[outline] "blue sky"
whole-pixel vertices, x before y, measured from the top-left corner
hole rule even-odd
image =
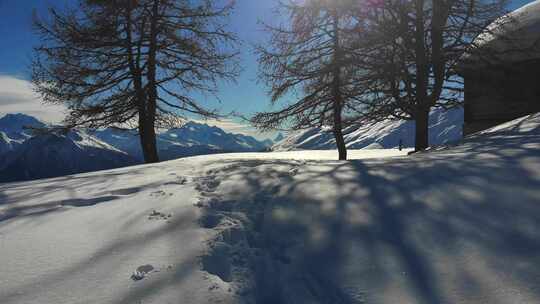
[[[277,2],[276,0],[237,0],[234,14],[230,20],[230,30],[236,33],[243,42],[241,49],[241,63],[243,71],[236,83],[225,83],[220,86],[219,98],[221,103],[211,96],[206,97],[200,96],[203,103],[213,108],[218,108],[224,113],[235,111],[249,115],[269,108],[269,100],[265,93],[265,88],[256,82],[257,70],[257,61],[250,48],[250,43],[264,41],[264,34],[261,30],[257,20],[271,21],[273,8]],[[61,7],[77,2],[72,0],[0,0],[0,87],[9,87],[11,92],[15,88],[24,89],[25,84],[19,80],[29,80],[29,65],[32,54],[32,47],[38,43],[38,38],[33,33],[31,24],[33,9],[37,10],[38,14],[44,14],[49,6]],[[40,117],[46,120],[58,121],[62,116],[57,107],[48,107],[39,110],[26,108],[22,105],[20,110]],[[222,122],[210,122],[231,131],[245,133],[260,137],[273,136],[273,134],[260,135],[246,127],[239,125],[237,121],[226,120]],[[0,100],[0,117],[4,113],[18,110],[12,101],[9,107],[3,107]]]
[[[37,37],[33,34],[31,26],[32,13],[35,8],[38,13],[43,14],[48,6],[62,6],[75,3],[75,0],[0,0],[0,94],[5,93],[3,99],[0,95],[0,116],[7,112],[19,111],[33,114],[43,119],[57,121],[62,117],[61,109],[57,107],[37,107],[37,98],[27,91],[23,95],[34,100],[34,104],[18,105],[10,100],[8,105],[5,97],[17,90],[29,90],[28,85],[25,81],[29,76],[29,64],[33,46],[38,42]],[[230,30],[235,31],[244,42],[241,51],[241,64],[244,70],[236,84],[224,84],[220,86],[219,99],[223,102],[219,103],[213,98],[203,98],[205,104],[218,108],[225,113],[235,111],[248,115],[264,110],[269,109],[269,99],[266,94],[266,87],[256,82],[257,70],[257,61],[251,51],[249,43],[264,41],[264,34],[257,23],[258,19],[267,22],[273,22],[272,8],[276,6],[277,0],[236,0],[237,5],[234,14],[231,19]],[[212,122],[217,125],[234,132],[246,133],[260,137],[272,136],[273,134],[258,134],[251,129],[242,125],[237,121],[227,120],[223,122]],[[533,1],[527,0],[514,0],[512,4],[512,9]]]

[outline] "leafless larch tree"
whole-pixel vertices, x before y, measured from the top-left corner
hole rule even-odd
[[[238,73],[235,48],[237,40],[233,33],[223,30],[233,4],[219,7],[211,0],[190,1],[186,0],[80,0],[76,9],[59,11],[51,9],[48,18],[35,18],[34,27],[42,39],[40,45],[36,47],[33,68],[33,83],[46,102],[66,104],[69,114],[65,121],[67,127],[85,126],[95,128],[115,125],[134,124],[139,132],[145,162],[155,162],[159,160],[156,144],[156,128],[178,123],[188,113],[210,117],[218,115],[215,111],[206,108],[190,96],[192,92],[215,93],[218,80],[234,80]]]
[[[260,77],[269,88],[272,103],[280,106],[279,110],[257,114],[251,119],[254,125],[262,129],[271,129],[283,126],[292,129],[302,129],[317,126],[331,126],[333,131],[339,153],[339,159],[343,160],[348,157],[342,131],[347,121],[347,114],[355,110],[349,106],[362,88],[356,85],[355,53],[351,51],[352,34],[356,24],[350,10],[355,1],[329,1],[321,0],[300,2],[296,1],[282,2],[278,9],[281,16],[287,16],[287,20],[281,25],[264,25],[271,37],[265,46],[256,47],[260,64]]]
[[[355,10],[359,24],[357,28],[358,32],[357,58],[362,58],[358,64],[365,77],[357,85],[363,87],[364,94],[358,107],[362,109],[362,118],[380,119],[385,117],[412,120],[416,122],[415,149],[422,150],[428,147],[429,112],[434,107],[450,108],[461,103],[463,99],[463,82],[458,73],[458,68],[465,54],[475,47],[473,42],[478,35],[485,32],[487,26],[506,12],[507,0],[414,0],[410,1],[398,0],[366,0],[360,10]]]

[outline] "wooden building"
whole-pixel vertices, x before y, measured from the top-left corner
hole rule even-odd
[[[464,56],[459,70],[464,79],[464,136],[531,113],[540,112],[540,0],[537,0],[513,12],[490,25],[484,34],[480,35],[473,43],[474,50]]]

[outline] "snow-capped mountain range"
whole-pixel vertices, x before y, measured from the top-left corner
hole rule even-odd
[[[189,156],[208,154],[234,152],[257,152],[265,150],[270,144],[266,144],[246,135],[228,133],[218,127],[210,126],[190,121],[180,128],[171,129],[158,134],[157,139],[157,145],[161,160],[169,160]],[[118,149],[125,152],[141,161],[143,160],[142,151],[140,145],[139,138],[136,131],[113,128],[107,128],[107,129],[91,131],[92,135]]]
[[[8,114],[0,119],[0,182],[26,180],[115,168],[144,163],[139,138],[136,131],[116,128],[110,128],[98,130],[85,130],[79,129],[66,132],[43,133],[34,131],[48,125],[31,116],[20,114]],[[250,136],[228,133],[219,128],[190,121],[180,128],[166,130],[158,134],[157,141],[158,150],[161,160],[170,160],[189,156],[235,152],[258,152],[268,150],[270,146],[275,151],[335,149],[335,141],[330,128],[315,128],[293,133],[285,137],[279,133],[274,140],[259,141]],[[348,149],[377,149],[398,147],[401,141],[403,147],[412,147],[414,143],[414,122],[408,121],[385,120],[377,123],[348,127],[345,131],[345,138]],[[458,140],[462,137],[463,110],[459,108],[450,111],[436,110],[432,112],[430,119],[430,145],[438,145]]]
[[[384,149],[395,148],[399,146],[401,141],[403,147],[414,147],[414,141],[415,125],[413,121],[393,120],[388,119],[383,121],[357,126],[350,126],[344,130],[344,137],[346,144],[349,149]],[[457,108],[446,111],[441,109],[433,110],[430,115],[429,130],[429,139],[430,145],[434,146],[456,141],[462,139],[463,113],[463,108]],[[313,128],[292,133],[275,144],[272,148],[273,151],[310,150],[318,150],[335,149],[336,147],[334,136],[331,129],[322,127],[324,128]]]
[[[88,130],[78,129],[67,132],[37,132],[35,131],[48,126],[34,117],[23,114],[8,114],[0,119],[0,182],[6,182],[50,177],[122,167],[142,163],[143,159],[138,135],[135,131],[115,128],[110,128],[98,130]],[[159,134],[157,141],[159,155],[162,160],[169,160],[189,156],[233,152],[257,152],[266,150],[270,144],[261,142],[250,136],[228,133],[219,128],[193,122],[189,122],[180,128],[167,130]]]
[[[66,133],[50,133],[33,136],[26,140],[21,144],[7,153],[0,155],[4,160],[0,174],[0,182],[8,182],[22,180],[28,180],[53,177],[78,173],[96,171],[128,166],[139,163],[135,158],[101,141],[81,130],[73,130]]]

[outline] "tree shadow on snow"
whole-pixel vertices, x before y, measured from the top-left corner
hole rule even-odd
[[[44,215],[62,212],[71,207],[88,207],[103,203],[110,202],[149,189],[153,189],[163,185],[162,181],[156,181],[133,187],[122,186],[121,179],[125,177],[126,172],[111,172],[74,175],[51,179],[18,183],[3,184],[0,190],[0,225],[7,220],[18,218],[33,217],[33,224],[37,224],[36,217]],[[134,179],[145,174],[144,170],[133,170],[129,172],[129,177]],[[85,188],[96,189],[91,193],[81,193],[76,190]],[[38,203],[25,203],[38,200]],[[67,199],[58,199],[58,197],[67,197]],[[119,185],[114,186],[119,181]]]
[[[394,303],[398,301],[418,303],[502,303],[540,300],[540,136],[530,132],[519,136],[491,137],[467,141],[462,146],[391,161],[307,162],[310,166],[298,165],[296,176],[287,174],[287,169],[279,169],[277,165],[294,166],[294,162],[250,161],[236,164],[244,169],[225,173],[240,174],[245,193],[229,193],[235,197],[246,197],[245,205],[257,200],[252,192],[266,192],[262,250],[270,254],[271,266],[254,266],[258,277],[270,277],[259,282],[259,303],[279,303],[281,299],[312,299],[314,303]],[[272,185],[260,183],[275,178],[280,181]]]

